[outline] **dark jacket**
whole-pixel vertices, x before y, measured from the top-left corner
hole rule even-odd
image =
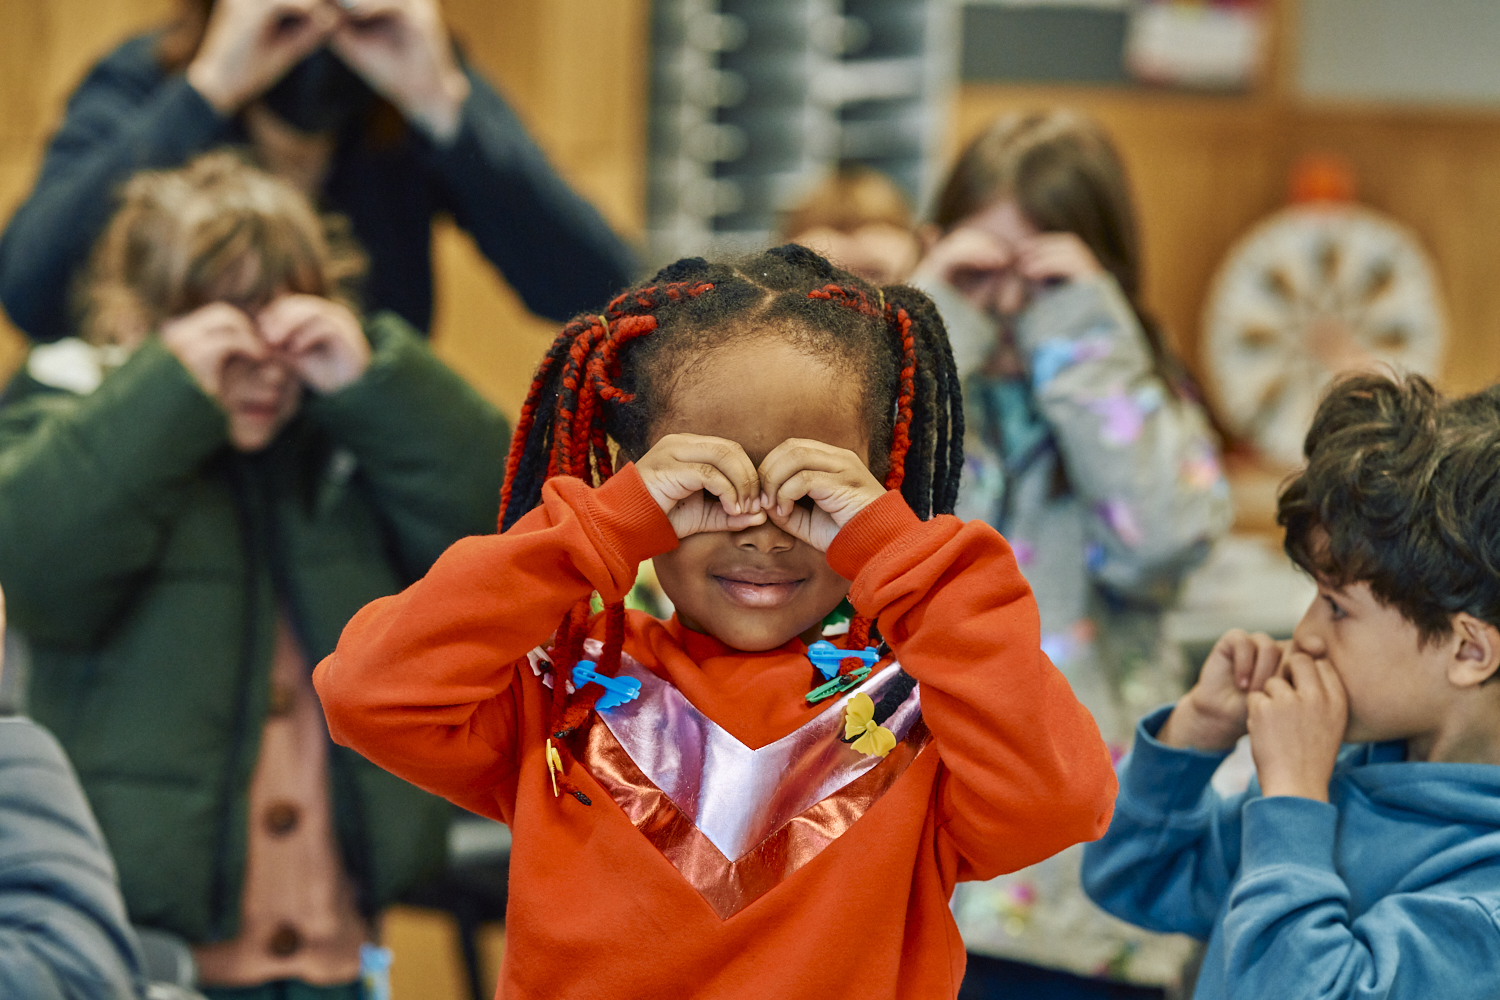
[[[109,854],[63,751],[48,733],[25,718],[0,719],[0,995],[13,1000],[85,1000],[144,996],[145,987],[135,937],[127,923]]]
[[[116,858],[132,919],[200,942],[235,933],[246,852],[248,788],[269,703],[271,658],[278,611],[286,613],[310,667],[332,651],[343,625],[363,604],[410,584],[453,540],[494,530],[507,434],[504,419],[437,359],[403,321],[387,313],[368,324],[374,353],[367,373],[341,391],[307,398],[297,419],[261,454],[242,454],[228,447],[224,414],[154,337],[86,397],[31,386],[0,412],[0,575],[13,623],[32,643],[31,710],[67,747]],[[443,863],[446,806],[340,747],[331,748],[333,811],[342,853],[369,913]]]
[[[430,327],[432,308],[431,224],[435,213],[450,213],[535,314],[559,320],[602,305],[635,277],[635,257],[595,210],[558,176],[513,112],[481,76],[467,69],[471,87],[455,140],[443,148],[409,127],[385,145],[363,132],[341,136],[319,207],[345,215],[371,262],[362,297],[368,312],[392,309],[420,331]],[[155,56],[157,35],[128,40],[94,67],[69,100],[65,119],[52,140],[34,189],[12,218],[0,242],[0,301],[16,325],[37,341],[52,341],[74,332],[69,299],[91,249],[117,207],[117,191],[137,170],[180,166],[197,153],[247,140],[236,120],[223,118],[179,74],[164,73]]]

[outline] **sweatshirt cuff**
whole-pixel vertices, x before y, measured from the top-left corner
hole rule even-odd
[[[1120,798],[1139,812],[1161,815],[1195,810],[1200,804],[1203,794],[1218,767],[1229,754],[1207,752],[1189,748],[1170,747],[1156,739],[1156,734],[1165,723],[1174,706],[1166,705],[1149,714],[1138,723],[1132,750],[1122,763]]]
[[[1338,811],[1332,804],[1294,796],[1256,797],[1245,804],[1242,811],[1242,876],[1258,869],[1290,865],[1329,871],[1335,871],[1333,858]]]
[[[629,463],[591,493],[584,507],[584,511],[598,542],[633,565],[676,548],[679,540],[670,522],[648,490],[633,463]]]
[[[827,562],[839,575],[851,581],[883,549],[909,530],[921,527],[923,523],[911,509],[899,491],[891,490],[862,510],[838,532],[826,553]]]

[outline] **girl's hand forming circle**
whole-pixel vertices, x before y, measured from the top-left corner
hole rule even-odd
[[[359,321],[347,307],[328,299],[308,294],[282,295],[260,311],[255,320],[260,332],[272,349],[280,352],[301,381],[316,392],[329,393],[345,387],[360,377],[368,367],[371,350]]]
[[[1074,280],[1102,274],[1104,269],[1083,239],[1071,232],[1050,232],[1036,235],[1020,247],[1018,265],[1020,272],[1027,280],[1035,283]]]
[[[635,465],[647,489],[667,517],[679,539],[703,532],[738,530],[763,523],[767,516],[760,499],[760,482],[757,470],[739,443],[721,438],[688,434],[668,434],[659,439]]]
[[[783,442],[768,454],[758,470],[761,492],[759,501],[775,524],[789,534],[825,553],[839,531],[863,509],[885,494],[886,490],[854,452],[814,440],[793,438]],[[813,502],[811,510],[796,502],[805,497]]]
[[[960,226],[942,237],[925,254],[912,276],[914,280],[951,286],[978,308],[986,310],[991,309],[996,281],[1016,265],[1017,255],[1013,250],[990,234],[975,228]]]

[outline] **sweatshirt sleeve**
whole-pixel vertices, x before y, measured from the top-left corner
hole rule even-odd
[[[1217,447],[1200,406],[1177,395],[1157,374],[1143,329],[1112,276],[1073,281],[1044,292],[1021,314],[1016,327],[1019,346],[1027,358],[1035,400],[1057,441],[1071,485],[1089,514],[1090,568],[1096,580],[1117,594],[1169,601],[1183,573],[1205,557],[1209,543],[1228,529],[1232,516],[1230,497],[1219,464]]]
[[[596,590],[606,602],[621,600],[633,585],[640,561],[676,547],[676,534],[630,464],[597,490],[574,478],[556,477],[543,486],[542,503],[503,534],[462,539],[442,555],[425,577],[401,593],[368,604],[346,625],[335,651],[318,666],[313,676],[333,739],[419,787],[462,803],[477,788],[496,787],[516,770],[520,704],[513,682],[528,652],[547,642],[570,607]]]
[[[1209,938],[1239,866],[1241,810],[1245,795],[1222,801],[1209,785],[1213,774],[1227,755],[1168,747],[1155,738],[1173,708],[1166,705],[1139,722],[1133,749],[1122,765],[1121,790],[1107,834],[1084,849],[1082,880],[1086,893],[1105,910],[1126,921],[1159,932],[1185,933],[1201,939]]]
[[[51,341],[71,334],[70,297],[92,247],[116,209],[118,188],[139,169],[178,167],[198,153],[230,140],[230,121],[220,116],[179,74],[165,77],[155,61],[155,35],[128,41],[93,68],[68,101],[64,121],[52,139],[33,190],[12,217],[0,241],[0,301],[15,324],[36,340]]]
[[[1333,863],[1338,810],[1332,804],[1294,797],[1274,797],[1253,800],[1244,805],[1242,869],[1224,917],[1226,979],[1232,1000],[1275,996],[1298,1000],[1413,1000],[1435,997],[1480,999],[1495,996],[1495,970],[1500,967],[1500,930],[1492,894],[1483,898],[1430,886],[1419,892],[1392,892],[1353,920],[1349,889]]]
[[[1115,776],[1096,724],[1040,649],[1039,617],[1035,602],[1006,542],[990,526],[943,515],[923,523],[894,490],[864,510],[839,533],[827,554],[831,567],[854,582],[849,597],[859,613],[873,615],[904,669],[920,683],[923,715],[943,764],[936,800],[940,850],[951,853],[958,880],[985,879],[1029,865],[1072,844],[1100,836],[1107,826],[1116,790]]]
[[[482,75],[466,67],[472,91],[462,107],[458,132],[452,142],[432,151],[448,209],[534,314],[562,322],[584,310],[599,309],[634,279],[639,266],[634,253],[609,226],[597,209],[569,186],[529,135],[515,113]]]
[[[143,997],[145,986],[136,939],[129,926],[110,856],[74,773],[60,746],[46,731],[23,719],[0,719],[0,995],[17,1000],[64,1000],[87,997]]]

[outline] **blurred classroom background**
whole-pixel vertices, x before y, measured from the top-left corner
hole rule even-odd
[[[1063,104],[1096,116],[1114,136],[1130,170],[1145,239],[1145,298],[1206,392],[1226,432],[1240,530],[1191,585],[1173,625],[1185,645],[1216,635],[1225,621],[1288,630],[1305,599],[1268,517],[1287,462],[1265,435],[1287,414],[1294,418],[1349,338],[1374,337],[1424,357],[1444,391],[1468,393],[1500,377],[1500,61],[1500,7],[1491,0],[1203,0],[654,0],[443,0],[446,15],[467,56],[504,91],[561,172],[655,263],[682,253],[747,246],[768,237],[776,208],[831,163],[853,159],[884,168],[905,185],[920,209],[952,154],[983,124],[1007,110]],[[29,189],[64,100],[89,66],[124,37],[170,18],[174,0],[6,0],[0,9],[0,213],[6,219]],[[514,419],[553,324],[531,317],[464,235],[444,224],[435,243],[438,290],[434,340],[439,354]],[[456,924],[436,910],[401,908],[387,915],[396,997],[456,998],[468,995]],[[1358,303],[1298,282],[1332,284],[1341,254],[1366,261],[1355,299],[1399,286],[1409,317],[1366,332]],[[1240,241],[1295,197],[1305,205],[1334,205],[1374,223],[1330,242],[1308,219]],[[474,937],[481,976],[493,985],[504,929],[489,924]],[[0,376],[8,378],[23,355],[22,336],[0,317]],[[1248,391],[1222,359],[1254,356],[1263,360]],[[1283,312],[1250,319],[1254,294],[1282,299]]]

